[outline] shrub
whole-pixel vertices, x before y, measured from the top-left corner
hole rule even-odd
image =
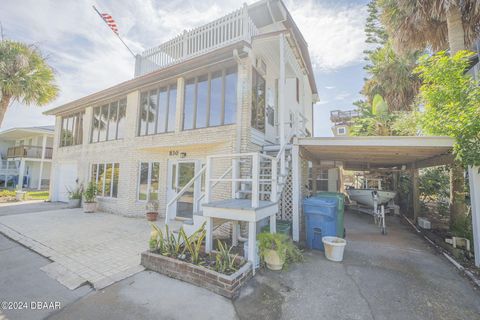
[[[285,262],[284,267],[285,268],[291,263],[303,261],[303,255],[301,251],[292,241],[287,235],[279,233],[261,233],[258,235],[259,245],[259,253],[261,258],[264,259],[267,250],[275,250],[278,254],[281,259]]]
[[[84,198],[86,203],[91,203],[95,202],[95,199],[97,195],[97,187],[96,185],[93,181],[89,183],[87,187],[83,193]]]

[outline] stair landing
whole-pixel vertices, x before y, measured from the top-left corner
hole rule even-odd
[[[278,209],[278,203],[269,201],[259,201],[259,207],[253,209],[251,200],[247,199],[229,199],[227,200],[213,201],[209,203],[202,204],[203,212],[203,216],[206,217],[218,218],[230,220],[244,221],[255,222],[263,219],[277,213]]]

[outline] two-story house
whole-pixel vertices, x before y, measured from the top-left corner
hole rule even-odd
[[[289,145],[294,136],[309,136],[312,131],[312,106],[317,100],[317,90],[306,42],[282,1],[276,0],[263,0],[243,7],[210,23],[182,33],[174,38],[137,56],[133,79],[45,112],[56,117],[51,184],[52,201],[66,201],[66,191],[77,183],[95,182],[98,186],[98,201],[100,210],[131,216],[143,216],[145,204],[150,200],[159,201],[160,213],[165,215],[167,223],[173,219],[191,220],[197,212],[206,214],[208,204],[223,200],[249,200],[248,207],[254,211],[263,206],[270,206],[267,216],[257,215],[254,220],[279,213],[278,204],[288,182],[289,166]]]
[[[49,186],[50,173],[53,146],[54,126],[41,126],[39,127],[33,127],[13,128],[0,132],[0,154],[1,158],[0,171],[0,188],[8,188],[12,189],[18,187],[30,189],[47,189]]]

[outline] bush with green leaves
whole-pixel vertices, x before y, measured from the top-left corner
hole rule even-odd
[[[300,262],[303,261],[303,255],[301,251],[293,242],[288,235],[279,233],[265,233],[267,232],[258,234],[259,248],[259,254],[262,260],[263,260],[268,250],[274,250],[279,254],[280,259],[284,261],[284,268],[287,268],[290,263]]]
[[[421,100],[425,107],[425,111],[423,119],[423,126],[430,134],[449,136],[455,138],[454,152],[457,159],[465,165],[480,165],[480,86],[479,81],[474,79],[470,74],[466,73],[470,66],[470,59],[474,56],[474,52],[460,51],[450,57],[445,50],[431,56],[423,56],[420,60],[420,64],[415,70],[423,83],[420,90]]]
[[[84,190],[83,195],[86,204],[87,203],[94,203],[97,195],[97,185],[93,181],[88,184],[86,189]]]

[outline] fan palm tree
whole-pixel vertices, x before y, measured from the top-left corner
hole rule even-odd
[[[369,53],[368,57],[371,63],[365,67],[366,71],[370,74],[370,78],[366,79],[363,87],[362,92],[368,99],[371,104],[375,95],[379,94],[384,98],[391,112],[398,111],[411,111],[414,100],[419,90],[420,82],[417,76],[413,72],[419,55],[419,51],[403,55],[399,55],[395,53],[390,42],[388,42],[382,47],[380,47]]]
[[[54,71],[46,62],[44,58],[35,46],[27,45],[22,43],[9,40],[0,40],[0,126],[3,121],[5,113],[12,102],[17,101],[27,105],[35,104],[40,106],[48,103],[55,99],[58,93],[58,88],[54,82]]]
[[[422,50],[428,47],[435,51],[450,48],[451,53],[455,53],[460,50],[463,50],[470,46],[480,35],[480,1],[476,0],[379,0],[378,3],[382,11],[381,18],[386,27],[389,34],[394,40],[395,47],[400,51],[416,49]]]
[[[396,49],[400,52],[407,50],[417,49],[422,50],[428,47],[435,51],[443,50],[449,48],[451,54],[467,49],[480,35],[480,1],[476,0],[379,0],[378,4],[382,10],[381,19],[393,39]],[[466,213],[464,169],[460,164],[456,163],[452,166],[451,175],[451,223],[454,224],[456,219]]]

